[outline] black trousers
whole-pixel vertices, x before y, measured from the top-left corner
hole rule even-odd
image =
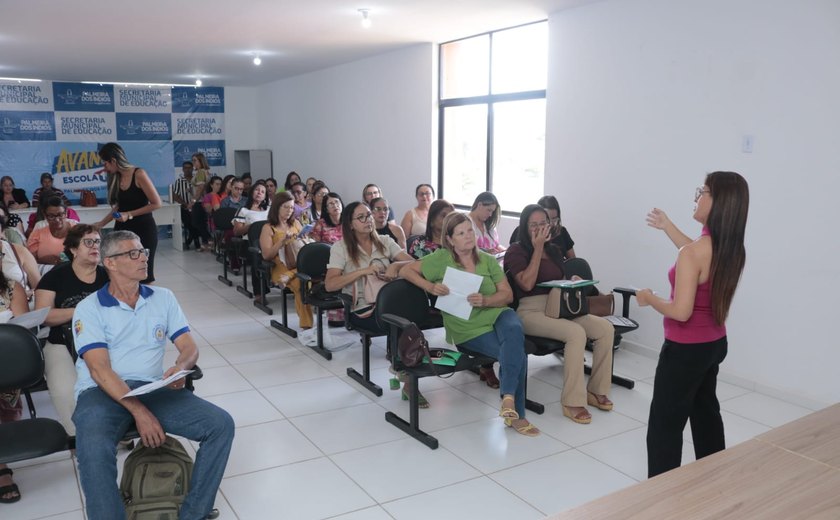
[[[727,337],[708,343],[686,344],[665,340],[660,355],[655,376],[653,397],[649,416],[647,437],[648,473],[649,478],[680,466],[682,453],[682,434],[686,421],[690,421],[696,459],[701,458],[725,449],[724,429],[718,400],[716,396],[716,381],[720,364],[727,355]]]

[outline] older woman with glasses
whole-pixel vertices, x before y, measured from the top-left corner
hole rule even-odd
[[[366,203],[371,208],[373,208],[373,200],[377,198],[384,198],[381,189],[375,184],[367,184],[364,188],[362,201]],[[395,223],[395,215],[392,208],[388,208],[387,222]]]
[[[56,265],[65,259],[61,256],[64,251],[64,240],[75,222],[66,219],[66,209],[60,197],[51,197],[47,202],[47,206],[45,210],[45,219],[49,224],[45,227],[34,230],[28,239],[27,247],[37,260],[38,264],[50,266]]]
[[[303,225],[309,224],[312,222],[310,212],[308,211],[312,204],[312,202],[308,200],[307,193],[307,189],[305,184],[301,182],[297,182],[291,185],[290,192],[293,198],[294,212],[292,217]]]
[[[342,240],[343,234],[342,217],[343,219],[343,205],[341,197],[335,192],[330,192],[322,197],[322,202],[320,210],[321,217],[316,223],[310,235],[315,241],[329,244],[333,244]]]
[[[105,285],[108,280],[107,271],[100,265],[100,233],[90,224],[78,224],[69,231],[64,241],[65,253],[72,261],[56,267],[44,275],[37,287],[35,294],[35,309],[50,308],[44,324],[51,328],[43,350],[45,363],[45,374],[51,399],[64,427],[70,435],[75,435],[75,427],[72,421],[72,415],[75,407],[74,390],[76,379],[72,344],[68,344],[64,331],[70,325],[75,307],[79,302]]]
[[[381,197],[376,197],[371,200],[369,204],[372,211],[376,232],[380,235],[386,235],[390,237],[399,244],[402,249],[406,249],[406,238],[403,229],[388,219],[390,208],[387,200]]]

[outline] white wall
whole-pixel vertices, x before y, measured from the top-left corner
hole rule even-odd
[[[840,280],[837,197],[840,192],[840,101],[840,3],[835,0],[610,0],[552,15],[547,127],[546,192],[558,195],[566,224],[577,242],[576,252],[590,260],[598,277],[608,284],[648,286],[668,294],[666,273],[677,253],[663,233],[644,226],[644,216],[651,207],[661,207],[689,235],[699,235],[700,227],[691,220],[694,188],[702,183],[706,172],[735,169],[749,180],[752,198],[747,233],[747,265],[728,320],[729,356],[722,367],[723,376],[756,382],[757,387],[782,391],[822,402],[840,401],[840,350],[832,319],[839,313],[835,302]],[[643,325],[633,340],[658,350],[662,340],[661,318],[652,310],[634,308]],[[754,153],[740,152],[744,133],[755,137]]]
[[[346,203],[360,198],[363,185],[372,181],[380,186],[399,217],[416,202],[413,195],[416,184],[430,182],[436,169],[436,142],[433,138],[435,83],[435,45],[421,44],[390,53],[277,82],[260,87],[258,93],[260,129],[260,146],[273,150],[275,176],[282,181],[290,170],[296,170],[304,179],[310,176],[325,180],[332,190],[342,195]]]
[[[257,88],[247,87],[225,87],[225,99],[226,111],[225,116],[226,134],[226,173],[235,173],[234,156],[234,150],[246,150],[258,148],[259,138],[258,124],[259,116],[258,107],[256,98]]]

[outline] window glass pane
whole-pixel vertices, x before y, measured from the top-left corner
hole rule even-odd
[[[441,45],[442,80],[441,93],[441,99],[447,99],[474,96],[487,95],[489,91],[489,34]]]
[[[449,107],[444,110],[444,120],[443,195],[450,203],[471,205],[476,195],[485,190],[486,182],[487,147],[487,105],[477,105]]]
[[[494,137],[492,190],[499,200],[502,210],[507,211],[520,212],[525,205],[535,203],[543,195],[544,187],[545,127],[545,99],[530,100],[499,103],[494,104]]]
[[[493,33],[492,56],[492,93],[495,94],[546,89],[547,75],[548,29],[547,23],[543,22]]]

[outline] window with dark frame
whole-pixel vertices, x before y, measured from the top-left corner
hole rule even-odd
[[[439,195],[457,206],[470,207],[476,196],[483,191],[492,191],[499,200],[503,213],[517,215],[526,204],[535,203],[544,193],[545,129],[548,38],[547,21],[541,21],[443,43],[439,48]]]

